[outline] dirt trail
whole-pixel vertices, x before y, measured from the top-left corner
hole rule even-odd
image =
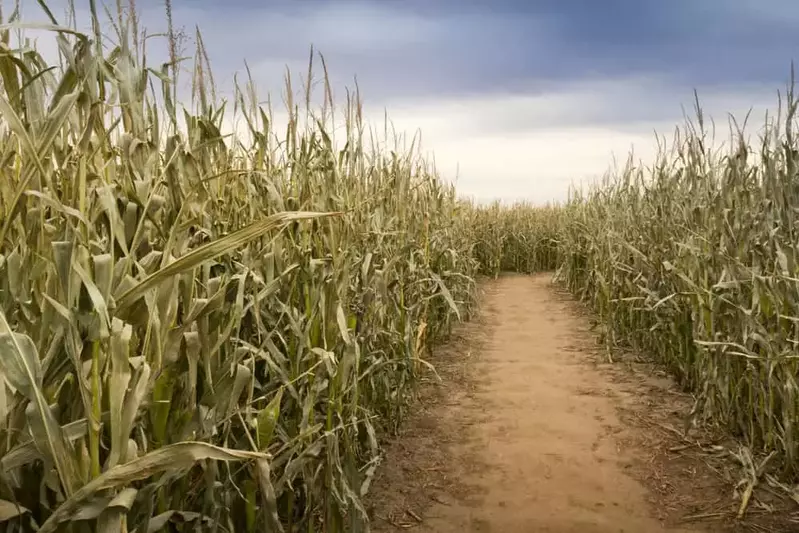
[[[628,473],[641,454],[633,448],[625,449],[620,438],[627,429],[620,421],[617,408],[624,392],[588,362],[587,348],[596,343],[572,308],[554,294],[548,274],[534,277],[506,276],[488,285],[479,322],[467,326],[466,341],[460,343],[460,360],[472,349],[475,361],[470,375],[478,381],[470,392],[457,387],[445,391],[416,424],[415,436],[391,445],[383,474],[376,480],[375,530],[396,532],[399,528],[422,532],[558,533],[696,531],[689,529],[667,529],[655,518],[651,494]],[[431,502],[412,510],[425,490]]]

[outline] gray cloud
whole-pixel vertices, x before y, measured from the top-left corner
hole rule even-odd
[[[495,0],[487,3],[474,0],[274,0],[264,3],[253,0],[173,0],[175,24],[193,34],[195,24],[200,27],[221,86],[229,89],[234,72],[241,72],[247,59],[259,84],[269,91],[280,91],[286,64],[298,74],[305,72],[311,44],[326,57],[334,86],[351,85],[356,74],[365,95],[376,102],[496,93],[545,94],[578,81],[657,76],[683,92],[694,87],[727,87],[744,83],[768,83],[776,87],[786,82],[790,63],[799,48],[799,35],[794,31],[799,18],[799,3],[788,0],[695,1],[625,0],[571,0]],[[138,0],[143,24],[152,33],[166,30],[162,0]],[[153,40],[151,50],[153,60],[164,57],[165,41]],[[27,6],[29,12],[37,10],[32,1]]]
[[[785,0],[747,0],[733,4],[722,0],[661,2],[656,0],[575,0],[567,3],[558,0],[481,2],[372,0],[339,2],[308,1],[280,2],[264,7],[253,2],[177,2],[175,12],[180,21],[199,22],[217,64],[224,70],[239,65],[244,57],[266,63],[303,63],[312,43],[327,56],[337,80],[349,81],[356,72],[366,92],[376,99],[473,94],[504,91],[530,94],[547,91],[558,84],[588,78],[600,79],[645,74],[668,76],[674,84],[687,87],[759,81],[777,84],[786,79],[789,63],[799,44],[792,22],[799,19],[799,5]],[[265,69],[263,77],[271,80],[275,73]]]

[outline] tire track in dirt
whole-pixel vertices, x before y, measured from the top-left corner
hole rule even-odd
[[[549,274],[530,277],[509,275],[487,284],[481,318],[465,327],[463,338],[455,340],[435,362],[447,376],[442,385],[423,402],[426,407],[407,434],[390,445],[373,493],[374,530],[381,531],[455,532],[516,533],[539,532],[685,532],[698,530],[665,527],[655,516],[649,492],[628,472],[642,457],[642,450],[624,446],[623,432],[631,431],[619,421],[618,408],[625,392],[588,362],[587,349],[594,342],[570,307],[554,296]],[[468,380],[455,372],[472,349],[474,360]],[[419,505],[422,493],[430,501]]]

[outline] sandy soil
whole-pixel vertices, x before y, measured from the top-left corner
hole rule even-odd
[[[719,523],[709,525],[686,519],[688,514],[711,516],[710,510],[734,505],[728,488],[699,461],[674,453],[692,446],[680,440],[674,417],[686,409],[685,397],[671,389],[667,379],[633,374],[602,364],[595,338],[573,302],[552,288],[548,274],[533,277],[505,276],[487,284],[480,318],[464,326],[434,360],[444,380],[427,388],[418,411],[401,436],[389,443],[386,459],[378,474],[369,502],[375,531],[531,533],[536,532],[676,532],[728,530]],[[685,497],[699,489],[705,498]]]

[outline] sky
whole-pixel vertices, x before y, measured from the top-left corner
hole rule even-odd
[[[268,92],[279,103],[286,67],[299,78],[307,71],[310,46],[324,55],[336,100],[341,103],[357,76],[368,122],[381,128],[385,111],[396,129],[411,134],[421,130],[424,152],[433,155],[443,178],[455,181],[461,194],[482,201],[501,200],[540,203],[565,200],[570,186],[596,181],[616,159],[623,162],[632,148],[644,164],[653,161],[658,134],[669,138],[686,113],[692,114],[693,90],[697,90],[706,114],[715,119],[721,141],[726,138],[728,113],[740,119],[752,110],[750,134],[756,135],[766,109],[775,110],[778,90],[784,90],[789,79],[791,61],[799,58],[799,1],[786,0],[270,0],[172,0],[175,25],[190,34],[199,26],[222,95],[231,93],[235,73],[244,74],[245,59],[262,100]],[[137,0],[142,25],[151,34],[166,30],[163,1]],[[25,21],[43,20],[34,0],[22,0]],[[88,8],[88,0],[75,0],[79,10]]]

